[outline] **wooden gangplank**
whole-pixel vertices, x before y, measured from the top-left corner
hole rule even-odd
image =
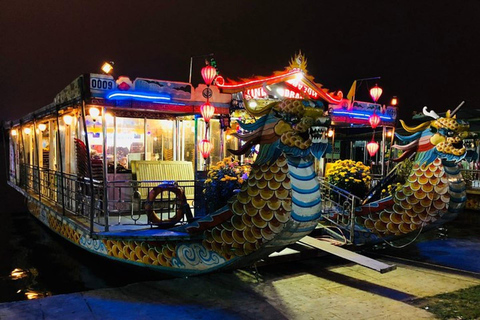
[[[356,263],[379,272],[381,273],[385,273],[396,269],[396,266],[387,264],[351,251],[331,244],[331,243],[325,241],[319,240],[310,236],[306,236],[298,241],[302,244],[307,245],[334,255]]]

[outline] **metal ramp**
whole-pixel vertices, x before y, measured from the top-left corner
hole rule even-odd
[[[321,214],[322,218],[314,233],[320,233],[327,237],[322,240],[309,236],[304,237],[292,245],[279,252],[272,253],[269,257],[262,260],[262,265],[272,263],[296,260],[329,254],[334,255],[381,273],[385,273],[396,269],[396,265],[390,265],[373,259],[343,248],[340,246],[356,244],[355,235],[357,228],[355,224],[355,208],[361,204],[363,200],[359,198],[347,191],[332,185],[323,179],[320,179],[320,189],[322,197],[322,201]]]
[[[396,266],[387,264],[351,251],[338,246],[333,245],[329,242],[324,241],[308,236],[307,236],[298,241],[298,242],[302,244],[307,245],[314,248],[334,255],[356,263],[365,267],[372,269],[381,273],[385,273],[396,269]]]

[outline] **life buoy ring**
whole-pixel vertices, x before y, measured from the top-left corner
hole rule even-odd
[[[154,188],[149,192],[147,200],[145,204],[145,209],[148,219],[149,223],[156,224],[166,224],[170,225],[178,222],[182,219],[184,215],[183,204],[186,203],[186,198],[184,193],[183,188],[179,187],[177,183],[163,183]],[[160,219],[153,209],[153,204],[156,198],[160,193],[165,191],[174,193],[176,197],[175,199],[176,209],[175,216],[171,218],[167,219]]]

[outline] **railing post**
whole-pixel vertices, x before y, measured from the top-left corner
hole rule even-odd
[[[37,128],[35,116],[33,120],[34,130],[33,129],[34,143],[35,145],[34,150],[36,155],[36,159],[38,178],[37,176],[38,182],[38,193],[39,201],[41,204],[41,183],[40,174],[41,176],[40,169],[40,157],[38,141],[37,132]]]
[[[26,151],[24,139],[23,134],[23,124],[21,120],[20,119],[19,137],[20,135],[19,152],[22,150],[22,158],[19,154],[19,160],[21,164],[22,161],[21,161],[23,157],[23,174],[21,172],[20,181],[20,185],[25,188],[27,187],[26,172],[26,167],[27,163],[26,156]]]
[[[61,143],[60,129],[59,118],[59,109],[57,105],[56,109],[56,113],[57,133],[57,140],[58,150],[60,169],[60,184],[62,200],[62,212],[64,216],[65,214],[65,201],[64,182],[63,161]]]
[[[94,224],[95,202],[95,198],[94,185],[92,171],[92,166],[90,154],[90,149],[88,136],[88,132],[86,123],[85,112],[85,102],[86,101],[82,100],[81,110],[82,110],[81,116],[83,124],[85,140],[85,144],[87,153],[87,165],[90,181],[91,192],[90,211],[90,236],[92,236],[94,229]],[[103,160],[106,161],[106,159]]]
[[[354,237],[355,227],[355,197],[352,195],[350,195],[351,199],[350,218],[350,241],[353,245],[355,237],[355,235]]]
[[[108,203],[108,183],[107,179],[108,175],[107,150],[107,135],[106,112],[106,108],[104,105],[102,113],[102,123],[103,145],[103,205],[105,225],[104,231],[109,232],[109,226]],[[146,156],[146,133],[145,137],[144,150]],[[114,155],[116,152],[114,149]],[[146,130],[143,132],[147,132]],[[146,122],[145,125],[146,128]],[[115,162],[114,165],[115,168]]]

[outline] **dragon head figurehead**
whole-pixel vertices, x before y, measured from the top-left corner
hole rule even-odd
[[[414,128],[407,126],[401,119],[402,128],[413,135],[407,136],[403,136],[396,134],[396,138],[409,144],[401,146],[397,145],[392,146],[405,152],[402,155],[398,160],[402,160],[416,152],[417,156],[416,161],[423,163],[429,163],[433,161],[437,158],[457,162],[463,159],[466,154],[466,149],[463,144],[463,139],[469,135],[469,124],[465,121],[456,119],[455,115],[448,110],[445,117],[440,117],[433,111],[428,111],[424,106],[423,113],[435,119],[423,123]]]
[[[260,144],[260,149],[255,164],[273,163],[283,151],[287,156],[305,158],[312,155],[317,158],[321,158],[327,149],[328,143],[326,136],[327,129],[330,124],[330,119],[324,116],[323,110],[317,107],[310,106],[308,101],[287,99],[279,102],[274,102],[267,105],[259,110],[253,110],[246,105],[247,111],[254,116],[261,117],[253,124],[240,123],[241,128],[248,132],[235,135],[246,143],[238,150],[229,150],[233,153],[238,155],[248,152],[255,144]]]

